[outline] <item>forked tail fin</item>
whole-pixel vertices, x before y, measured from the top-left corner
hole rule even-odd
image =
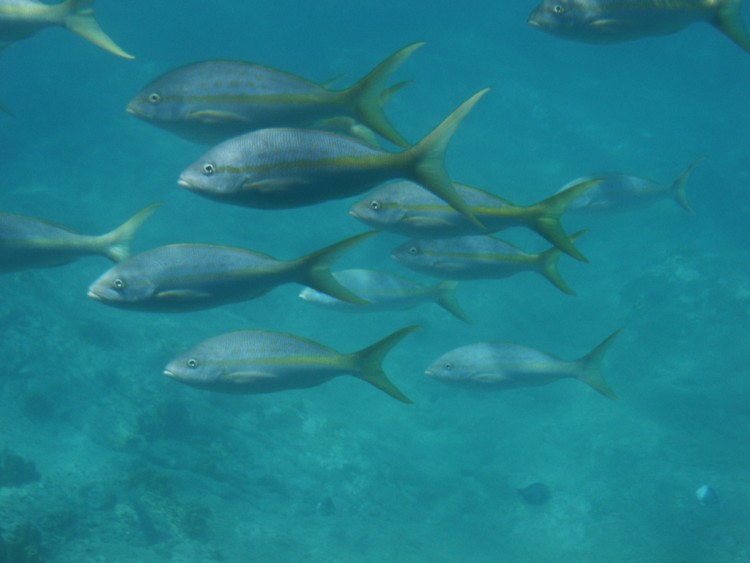
[[[578,379],[587,384],[603,395],[611,399],[616,399],[617,396],[604,379],[601,372],[602,363],[605,355],[611,345],[623,329],[618,329],[597,346],[589,353],[577,361],[579,369]]]
[[[368,382],[399,401],[409,404],[413,402],[387,377],[382,367],[382,362],[391,349],[406,336],[422,328],[418,326],[409,326],[393,333],[380,341],[364,349],[349,356],[353,364],[354,375]]]
[[[112,231],[96,238],[101,242],[101,253],[105,255],[113,261],[117,262],[121,261],[130,256],[130,248],[131,242],[136,232],[143,224],[162,204],[160,203],[155,203],[143,209],[137,213],[122,225]]]
[[[687,166],[687,167],[673,183],[670,188],[670,192],[674,200],[684,209],[691,214],[696,213],[687,198],[686,191],[686,185],[694,169],[703,159],[702,157],[695,160]]]
[[[102,30],[95,18],[93,7],[95,0],[66,0],[64,5],[67,10],[67,14],[64,19],[64,24],[67,28],[88,40],[98,46],[118,56],[129,59],[135,58],[123,50]]]

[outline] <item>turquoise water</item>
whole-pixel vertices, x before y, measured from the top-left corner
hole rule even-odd
[[[160,2],[99,0],[96,9],[101,26],[137,60],[120,60],[64,30],[50,30],[9,48],[0,56],[0,99],[17,117],[0,116],[0,209],[45,218],[92,235],[108,231],[150,202],[165,202],[134,239],[135,252],[178,241],[235,245],[290,259],[366,229],[345,213],[358,197],[296,210],[267,211],[236,208],[203,199],[175,186],[179,172],[206,150],[125,114],[124,106],[150,79],[181,64],[208,58],[245,58],[324,82],[345,72],[340,85],[350,84],[399,47],[426,40],[393,79],[414,81],[387,104],[390,119],[409,140],[417,140],[479,88],[492,88],[460,128],[447,154],[451,176],[525,205],[547,197],[573,178],[610,170],[671,182],[691,160],[704,156],[688,186],[694,217],[667,200],[648,209],[603,219],[567,217],[565,227],[590,229],[577,243],[591,263],[561,258],[560,272],[579,295],[568,298],[536,275],[460,283],[457,296],[474,323],[467,326],[432,304],[402,312],[357,316],[318,309],[296,298],[300,287],[287,285],[255,301],[194,313],[169,315],[111,309],[86,298],[86,287],[110,265],[96,256],[59,268],[0,276],[0,430],[6,473],[14,454],[34,464],[41,479],[0,488],[0,525],[7,544],[19,536],[40,555],[14,561],[82,562],[324,561],[485,562],[737,562],[750,560],[748,325],[750,306],[748,223],[750,57],[706,24],[696,25],[673,36],[603,47],[559,41],[525,25],[535,2],[320,2]],[[199,341],[232,330],[267,328],[311,338],[343,352],[355,351],[410,323],[425,326],[390,353],[384,368],[415,405],[402,405],[361,381],[343,377],[313,389],[258,396],[223,396],[185,387],[161,375],[165,363]],[[607,356],[604,375],[621,399],[611,402],[575,380],[499,394],[471,393],[426,379],[423,368],[450,348],[483,340],[505,340],[531,345],[569,359],[580,357],[619,326],[625,329]],[[338,262],[343,267],[375,267],[425,280],[388,259],[401,237],[383,234]],[[538,481],[548,485],[552,498],[542,506],[527,505],[515,490]],[[500,235],[534,252],[548,244],[521,229]],[[721,506],[700,506],[694,491],[709,483],[724,501]]]

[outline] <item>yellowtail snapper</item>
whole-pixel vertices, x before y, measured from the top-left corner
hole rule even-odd
[[[741,8],[742,0],[543,0],[530,15],[528,23],[534,27],[564,39],[589,43],[614,43],[639,39],[644,37],[666,35],[675,33],[694,23],[703,21],[715,27],[743,49],[750,52],[750,36],[742,21]]]
[[[415,146],[399,153],[386,152],[347,136],[323,131],[287,128],[264,129],[239,136],[217,145],[182,172],[178,182],[180,186],[217,201],[256,208],[291,208],[315,204],[327,200],[345,198],[364,192],[383,182],[398,178],[410,179],[425,187],[475,223],[479,224],[470,208],[456,191],[444,167],[444,157],[449,141],[459,125],[487,90],[482,90],[465,102],[434,130]]]
[[[202,342],[175,359],[166,366],[164,374],[190,386],[212,391],[235,394],[259,394],[319,386],[338,376],[348,374],[366,381],[401,402],[411,403],[410,399],[394,385],[383,370],[381,364],[387,354],[400,340],[421,327],[411,326],[400,330],[363,350],[349,354],[341,354],[316,342],[293,335],[264,331],[241,331],[224,334]]]
[[[302,290],[299,295],[301,299],[325,308],[356,313],[366,312],[404,310],[412,308],[422,303],[435,302],[462,321],[471,322],[461,309],[455,295],[457,281],[445,280],[435,285],[429,286],[404,277],[381,271],[365,269],[349,269],[332,273],[334,278],[342,285],[367,302],[366,306],[356,305],[340,300],[309,287]]]
[[[94,0],[65,0],[56,4],[49,4],[36,0],[0,0],[0,43],[11,43],[31,37],[46,28],[59,26],[67,28],[107,51],[124,58],[130,59],[135,58],[121,49],[100,27],[95,19],[93,10]]]
[[[213,144],[255,130],[273,127],[308,127],[322,120],[339,116],[352,118],[397,145],[404,147],[411,146],[389,123],[382,106],[395,90],[405,84],[400,82],[394,89],[388,89],[385,82],[422,43],[416,43],[402,49],[388,58],[361,80],[349,88],[337,91],[282,71],[249,62],[221,60],[206,61],[187,65],[166,73],[145,87],[127,106],[128,113],[193,141]]]
[[[621,330],[612,334],[587,355],[575,361],[566,361],[537,349],[513,343],[492,341],[472,344],[455,348],[435,360],[425,371],[427,376],[444,383],[465,388],[485,391],[502,390],[548,385],[562,379],[577,379],[587,384],[607,398],[616,399],[616,395],[603,378],[601,372],[602,362],[607,351]]]
[[[332,261],[377,233],[368,232],[350,238],[298,259],[290,261],[279,260],[267,255],[238,248],[199,244],[182,244],[163,246],[131,257],[101,275],[89,288],[88,297],[116,307],[152,311],[181,312],[209,308],[225,304],[253,299],[261,296],[278,286],[289,283],[307,285],[345,301],[362,304],[366,302],[338,283],[328,269]]]
[[[512,227],[525,227],[534,231],[564,252],[581,261],[587,261],[574,245],[560,224],[561,215],[597,184],[598,179],[589,179],[570,186],[565,192],[529,206],[517,206],[500,197],[485,191],[455,182],[453,187],[485,228],[481,228],[434,195],[413,182],[399,181],[385,185],[352,206],[349,214],[373,228],[415,238],[442,238],[496,232]]]
[[[395,249],[391,256],[398,262],[416,271],[441,278],[459,280],[498,279],[509,277],[524,271],[537,272],[566,294],[576,295],[560,275],[556,265],[562,253],[557,247],[538,254],[527,253],[507,242],[489,235],[466,235],[468,236],[440,239],[410,240]],[[573,235],[573,241],[585,232],[581,231]]]
[[[597,174],[601,182],[588,191],[582,194],[569,205],[570,212],[590,213],[595,214],[600,213],[604,214],[628,211],[647,207],[658,201],[665,199],[671,199],[692,215],[694,211],[687,198],[686,187],[693,170],[703,158],[694,161],[670,184],[664,185],[645,178],[617,173]],[[558,195],[565,194],[587,178],[580,178],[573,181],[559,190]]]
[[[102,255],[116,262],[123,260],[130,255],[130,243],[135,233],[161,204],[153,204],[139,212],[121,226],[106,234],[95,236],[78,234],[67,227],[36,218],[0,212],[0,272],[10,272],[36,268],[54,267],[70,263],[83,256]]]

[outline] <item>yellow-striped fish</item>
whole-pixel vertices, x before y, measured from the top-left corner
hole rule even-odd
[[[386,355],[400,340],[421,327],[411,326],[400,330],[361,351],[349,354],[341,354],[314,341],[287,334],[264,331],[241,331],[224,334],[202,342],[173,360],[165,367],[164,374],[190,386],[212,391],[235,394],[259,394],[318,386],[338,376],[348,374],[368,382],[401,402],[408,403],[413,402],[394,385],[383,370],[381,364]]]
[[[97,236],[81,235],[63,226],[40,219],[8,213],[0,213],[0,272],[9,272],[35,268],[54,267],[69,263],[81,257],[89,255],[102,255],[116,262],[121,261],[130,255],[130,243],[136,231],[161,204],[153,204],[139,212],[118,228],[108,233]]]
[[[129,59],[135,58],[123,50],[102,30],[95,19],[93,7],[95,0],[68,0],[55,4],[47,4],[37,0],[0,0],[0,43],[11,43],[28,38],[49,27],[64,27],[74,32],[100,47],[118,56]]]
[[[645,37],[673,34],[696,22],[706,22],[715,27],[743,49],[750,52],[750,35],[743,22],[741,12],[742,0],[543,0],[531,14],[528,21],[533,27],[564,39],[590,43],[613,43],[639,39]]]
[[[352,118],[399,146],[406,147],[410,145],[390,124],[383,110],[383,104],[406,83],[387,88],[386,84],[390,77],[422,43],[416,43],[400,50],[389,57],[353,86],[342,90],[334,90],[283,71],[243,61],[213,60],[189,64],[166,73],[149,84],[128,103],[127,112],[143,120],[193,141],[214,144],[250,131],[273,127],[306,127],[339,116]]]

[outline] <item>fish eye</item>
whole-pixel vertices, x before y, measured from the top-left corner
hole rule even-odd
[[[197,368],[199,364],[199,363],[196,359],[192,358],[191,357],[188,361],[187,359],[187,366],[191,368]]]
[[[419,253],[419,249],[415,246],[413,246],[408,249],[409,254],[414,255],[420,254]]]
[[[203,171],[205,175],[210,175],[214,174],[216,170],[215,169],[214,165],[210,163],[205,163],[203,167]]]
[[[446,362],[443,367],[448,371],[451,371],[453,368],[453,364],[450,362]]]
[[[370,208],[373,210],[377,211],[381,209],[381,203],[377,200],[372,200],[370,203]]]
[[[564,12],[564,9],[562,5],[558,4],[553,7],[553,9],[554,13],[559,14],[560,14]]]
[[[124,289],[126,285],[124,281],[120,278],[116,278],[112,283],[113,287],[116,289]]]
[[[161,97],[158,93],[154,92],[155,93],[150,93],[148,96],[148,101],[155,104],[155,103],[159,103],[161,101]]]

